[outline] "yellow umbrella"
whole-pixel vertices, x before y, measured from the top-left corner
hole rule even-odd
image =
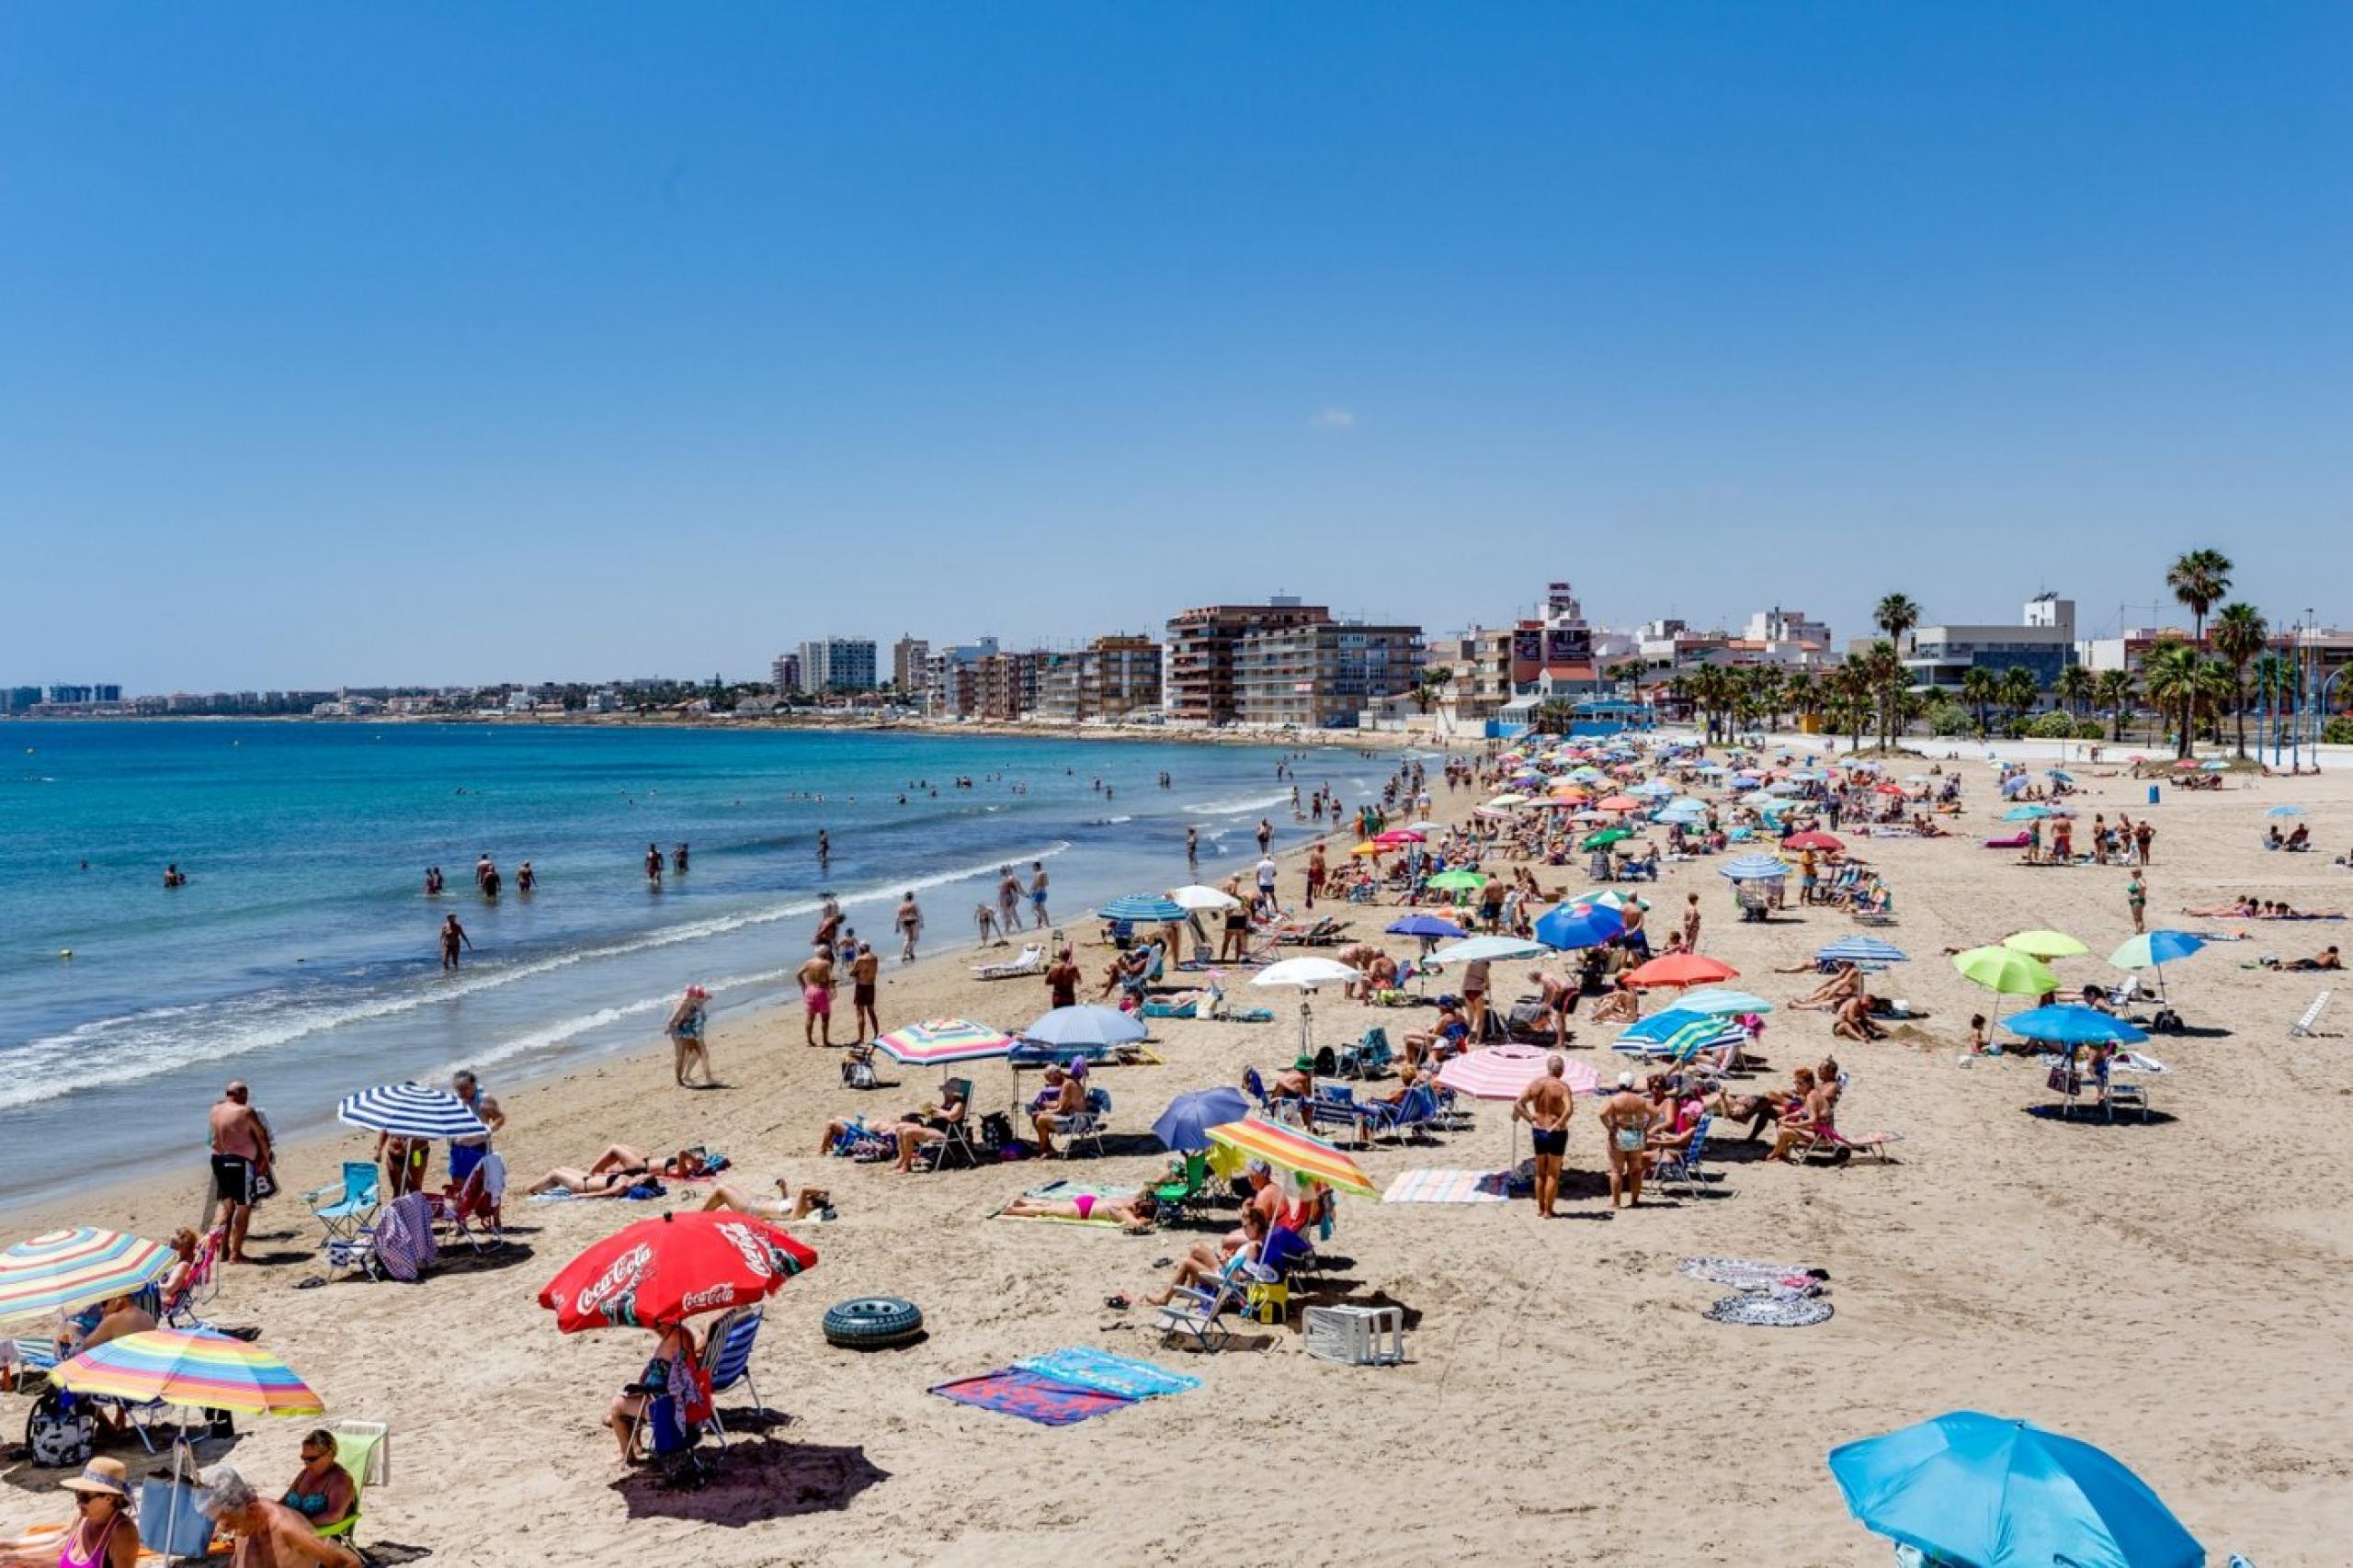
[[[1339,1190],[1378,1199],[1380,1190],[1348,1155],[1331,1144],[1291,1128],[1254,1119],[1208,1128],[1206,1136],[1213,1142]]]
[[[2040,995],[2058,989],[2059,982],[2055,974],[2039,960],[2023,952],[1997,945],[1971,949],[1953,958],[1954,968],[1965,978],[2000,994]]]
[[[1355,857],[1378,857],[1385,852],[1383,847],[1367,840],[1356,846],[1349,853]]]

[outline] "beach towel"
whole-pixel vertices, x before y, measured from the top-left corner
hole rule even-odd
[[[1507,1201],[1505,1173],[1490,1170],[1413,1169],[1395,1176],[1383,1195],[1383,1203],[1485,1203]]]
[[[1828,1320],[1835,1312],[1830,1303],[1816,1297],[1746,1294],[1729,1295],[1717,1301],[1703,1315],[1713,1321],[1742,1325],[1777,1327],[1807,1326]]]
[[[1762,1290],[1791,1281],[1813,1278],[1813,1274],[1805,1266],[1723,1257],[1688,1256],[1678,1261],[1676,1271],[1685,1276],[1745,1290]]]
[[[1119,1356],[1087,1346],[1074,1346],[1016,1361],[1014,1369],[1030,1372],[1066,1385],[1086,1388],[1135,1401],[1186,1392],[1201,1386],[1199,1378],[1169,1370],[1145,1359]]]
[[[1134,1404],[1133,1399],[1058,1381],[1017,1369],[1009,1369],[933,1386],[928,1392],[954,1402],[1017,1416],[1048,1426],[1069,1425]]]

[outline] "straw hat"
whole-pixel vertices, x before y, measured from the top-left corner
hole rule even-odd
[[[128,1470],[120,1460],[99,1456],[87,1461],[81,1474],[60,1483],[63,1488],[85,1494],[110,1495],[119,1499],[128,1500]]]

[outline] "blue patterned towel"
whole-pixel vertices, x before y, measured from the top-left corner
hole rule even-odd
[[[1138,1400],[1190,1391],[1200,1386],[1200,1379],[1168,1370],[1151,1361],[1115,1355],[1089,1347],[1069,1347],[1017,1361],[1014,1367],[1061,1382]]]

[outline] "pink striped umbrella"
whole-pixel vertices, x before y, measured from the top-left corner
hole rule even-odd
[[[1550,1051],[1526,1046],[1508,1044],[1475,1050],[1448,1061],[1440,1069],[1439,1081],[1459,1093],[1487,1100],[1516,1100],[1530,1083],[1544,1074]],[[1563,1079],[1574,1095],[1591,1096],[1598,1090],[1598,1074],[1589,1064],[1565,1059]]]

